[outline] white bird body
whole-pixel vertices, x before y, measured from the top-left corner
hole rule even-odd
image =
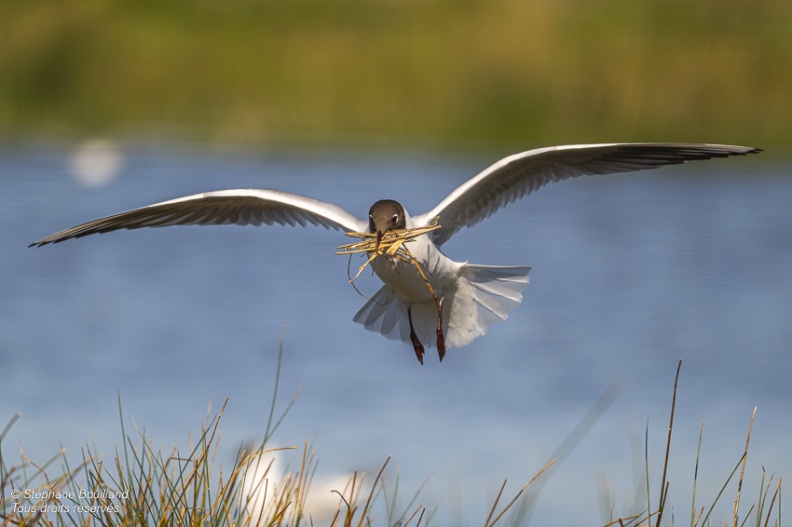
[[[422,276],[411,262],[396,258],[378,257],[371,262],[372,268],[382,281],[409,302],[418,303],[433,301],[433,297]],[[419,262],[433,289],[439,294],[457,279],[458,271],[462,264],[455,262],[444,255],[431,241],[427,235],[405,242],[404,247],[415,260]],[[406,223],[406,228],[410,229],[417,227],[405,211]]]
[[[353,319],[368,329],[382,334],[391,339],[410,342],[410,322],[408,318],[408,308],[412,313],[412,324],[419,340],[433,348],[438,308],[432,290],[448,309],[444,309],[442,325],[446,346],[450,348],[463,347],[486,332],[489,324],[506,319],[508,311],[519,304],[522,298],[521,292],[528,283],[529,267],[482,266],[451,260],[425,235],[404,244],[412,257],[418,262],[424,273],[423,277],[412,262],[401,259],[381,256],[374,259],[371,266],[384,285],[364,306]],[[418,227],[405,211],[407,229]],[[432,288],[427,287],[424,275]]]
[[[536,149],[503,158],[460,186],[429,212],[411,217],[400,203],[388,199],[375,203],[364,220],[333,204],[290,193],[266,189],[236,189],[197,194],[150,205],[79,225],[40,239],[30,246],[39,246],[97,233],[145,227],[222,224],[255,225],[278,223],[292,225],[313,224],[349,232],[382,233],[389,229],[425,227],[437,216],[441,228],[406,242],[405,246],[424,272],[431,289],[411,262],[378,255],[370,265],[384,284],[360,310],[352,320],[389,338],[412,343],[419,361],[423,362],[423,343],[437,346],[441,361],[446,348],[463,347],[487,331],[489,325],[507,318],[508,312],[522,301],[522,291],[528,283],[529,266],[487,266],[452,261],[439,248],[461,228],[473,226],[502,207],[552,182],[585,175],[605,174],[655,168],[689,161],[756,153],[761,151],[750,147],[709,144],[661,143],[614,143],[609,144],[571,145]],[[441,302],[436,304],[433,290]]]

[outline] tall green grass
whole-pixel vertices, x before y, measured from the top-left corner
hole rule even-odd
[[[643,140],[706,141],[788,147],[788,116],[792,114],[792,7],[787,0],[702,0],[504,1],[390,1],[345,0],[341,2],[216,0],[153,2],[68,2],[41,0],[34,2],[0,2],[3,42],[0,48],[0,136],[34,135],[139,137],[148,134],[231,142],[318,144],[496,146],[505,150],[543,143]]]
[[[269,445],[272,433],[287,415],[294,398],[279,415],[275,410],[278,393],[276,376],[270,423],[261,444],[250,448],[239,447],[234,462],[225,468],[217,462],[220,424],[228,401],[207,423],[185,451],[178,448],[166,453],[156,450],[140,430],[128,434],[119,398],[119,412],[124,443],[110,460],[103,460],[95,446],[87,446],[79,465],[72,465],[63,452],[39,465],[22,454],[20,461],[10,465],[3,443],[15,417],[0,435],[0,496],[2,525],[91,526],[185,526],[192,527],[328,525],[332,527],[361,527],[371,525],[414,527],[444,524],[436,517],[437,509],[421,503],[421,487],[401,507],[398,477],[389,472],[387,458],[376,473],[355,472],[334,491],[339,501],[335,510],[328,518],[314,518],[307,509],[317,458],[307,442],[303,444],[299,466],[282,474],[274,473],[272,457],[278,451]],[[712,503],[703,506],[697,503],[698,460],[696,464],[689,526],[694,527],[715,525],[710,514],[737,477],[732,520],[724,523],[733,527],[781,527],[781,479],[765,478],[764,469],[756,498],[745,511],[743,483],[749,449],[752,415],[744,451]],[[677,524],[667,499],[670,482],[667,465],[671,456],[679,367],[675,379],[662,476],[656,489],[647,475],[645,483],[646,508],[626,517],[610,518],[604,526],[632,527]],[[508,497],[505,481],[481,523],[485,527],[528,524],[543,481],[553,474],[554,458],[515,493]],[[556,452],[564,458],[613,397],[610,391],[597,405]],[[646,475],[649,458],[647,436]]]

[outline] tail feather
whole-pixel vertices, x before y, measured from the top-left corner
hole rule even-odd
[[[401,303],[390,286],[382,286],[366,303],[353,318],[354,322],[364,325],[367,330],[379,333],[390,339],[409,342],[409,321],[407,317],[407,307]]]
[[[462,275],[471,284],[473,291],[473,298],[478,310],[478,314],[481,318],[484,326],[507,319],[509,311],[521,303],[522,299],[522,292],[529,282],[528,274],[532,268],[525,266],[512,266],[514,267],[476,265],[466,264],[462,269]]]

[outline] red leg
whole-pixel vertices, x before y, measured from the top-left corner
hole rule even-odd
[[[442,327],[442,317],[443,299],[441,298],[438,305],[438,315],[436,332],[437,338],[437,345],[439,357],[441,363],[445,355],[446,349],[443,330]]]
[[[420,364],[423,365],[424,348],[417,336],[414,330],[411,315],[411,311],[408,307],[408,316],[410,327],[410,338],[413,345],[416,356]]]

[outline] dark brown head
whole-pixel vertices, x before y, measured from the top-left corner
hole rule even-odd
[[[370,232],[377,235],[377,250],[379,247],[379,243],[384,233],[390,230],[400,229],[404,229],[406,225],[405,211],[401,204],[394,200],[387,199],[378,201],[372,205],[369,211],[369,226]]]

